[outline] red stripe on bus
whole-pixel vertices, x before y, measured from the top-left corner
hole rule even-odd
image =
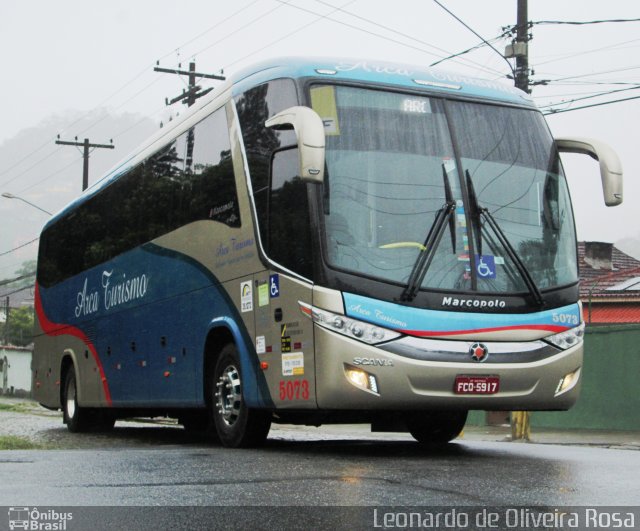
[[[61,324],[57,324],[50,321],[45,314],[39,293],[39,286],[36,281],[35,290],[35,304],[36,312],[41,327],[46,335],[53,337],[63,335],[70,335],[79,339],[86,345],[91,352],[99,370],[105,396],[108,406],[112,406],[112,401],[108,384],[101,361],[100,360],[96,348],[86,335],[78,328],[69,325]]]
[[[438,331],[402,330],[397,331],[410,335],[419,337],[438,336],[465,335],[469,335],[482,333],[495,332],[518,330],[541,330],[553,333],[558,333],[563,332],[569,329],[569,327],[554,325],[519,325],[515,326],[511,326],[487,328],[464,330]]]

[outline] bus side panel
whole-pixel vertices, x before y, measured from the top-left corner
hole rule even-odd
[[[206,269],[188,256],[151,244],[147,244],[49,289],[40,289],[42,302],[38,314],[41,327],[51,338],[39,340],[36,356],[51,356],[51,371],[59,371],[60,359],[65,349],[75,354],[80,382],[86,382],[85,391],[79,398],[80,406],[110,405],[128,407],[138,406],[159,407],[165,406],[184,407],[204,406],[203,379],[203,357],[205,341],[213,318],[223,315],[238,323],[239,329],[246,329],[238,312],[216,278]],[[84,363],[90,360],[95,364],[85,374]],[[101,393],[100,397],[88,393],[89,388]],[[250,342],[248,332],[242,331],[246,342]],[[46,401],[50,403],[53,396],[49,390]],[[52,339],[56,344],[50,352]]]

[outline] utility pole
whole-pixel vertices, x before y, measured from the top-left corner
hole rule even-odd
[[[515,58],[516,62],[516,66],[514,76],[515,87],[520,89],[529,94],[531,93],[529,76],[530,74],[528,56],[528,43],[531,38],[529,33],[528,10],[528,0],[517,0],[517,23],[515,31],[516,35],[514,41],[506,47],[505,54],[505,58]],[[510,417],[512,440],[522,440],[529,441],[531,436],[531,411],[512,411]]]
[[[517,0],[517,15],[516,36],[513,42],[506,47],[505,58],[516,58],[515,81],[515,86],[529,94],[531,93],[529,82],[528,42],[532,39],[529,33],[528,10],[528,0]]]
[[[204,90],[198,85],[196,85],[196,78],[204,78],[218,80],[226,80],[224,76],[212,74],[200,73],[195,70],[196,66],[195,61],[190,61],[188,71],[172,69],[162,68],[158,66],[154,67],[154,71],[158,72],[188,76],[188,88],[180,95],[170,100],[165,97],[165,104],[168,106],[179,101],[181,101],[189,107],[195,104],[196,100],[212,91],[213,87]],[[192,127],[188,132],[187,139],[187,152],[185,162],[185,170],[190,171],[193,160],[194,136],[194,131]]]
[[[98,144],[90,143],[89,139],[85,138],[83,142],[78,142],[76,137],[74,142],[59,140],[59,134],[58,139],[54,142],[59,145],[65,145],[79,147],[83,147],[83,172],[82,191],[86,190],[88,186],[89,166],[89,160],[90,148],[99,148],[114,149],[113,141],[109,144]]]
[[[10,298],[8,295],[5,300],[5,315],[4,338],[4,344],[8,346],[9,331],[9,327],[10,305]]]
[[[188,76],[188,89],[178,96],[170,100],[167,97],[164,104],[169,105],[181,101],[189,106],[193,105],[197,99],[210,92],[213,88],[202,90],[200,86],[196,85],[196,78],[203,78],[223,81],[227,78],[221,75],[208,74],[196,72],[196,67],[195,62],[189,62],[189,70],[172,69],[162,68],[158,66],[154,67],[154,71],[164,73],[174,74]]]

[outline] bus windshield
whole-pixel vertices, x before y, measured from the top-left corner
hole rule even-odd
[[[577,264],[574,223],[568,190],[553,140],[540,113],[530,110],[342,86],[322,85],[311,88],[311,104],[325,122],[327,171],[324,187],[325,259],[332,268],[403,285],[418,278],[419,289],[515,293],[554,288],[577,282]],[[416,275],[416,267],[425,253],[429,256],[420,275]],[[438,235],[431,234],[436,225],[440,230]],[[450,212],[443,218],[443,206]]]

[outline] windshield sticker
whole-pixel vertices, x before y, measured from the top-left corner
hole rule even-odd
[[[340,131],[335,92],[335,87],[331,86],[313,87],[311,93],[311,98],[312,108],[316,111],[323,121],[326,136],[340,136]]]
[[[496,270],[494,256],[490,255],[475,255],[476,265],[476,270],[479,277],[485,279],[496,279]]]
[[[446,172],[449,173],[455,172],[456,168],[455,160],[447,157],[443,159],[443,164]],[[457,202],[458,206],[462,206],[462,203],[459,199]]]

